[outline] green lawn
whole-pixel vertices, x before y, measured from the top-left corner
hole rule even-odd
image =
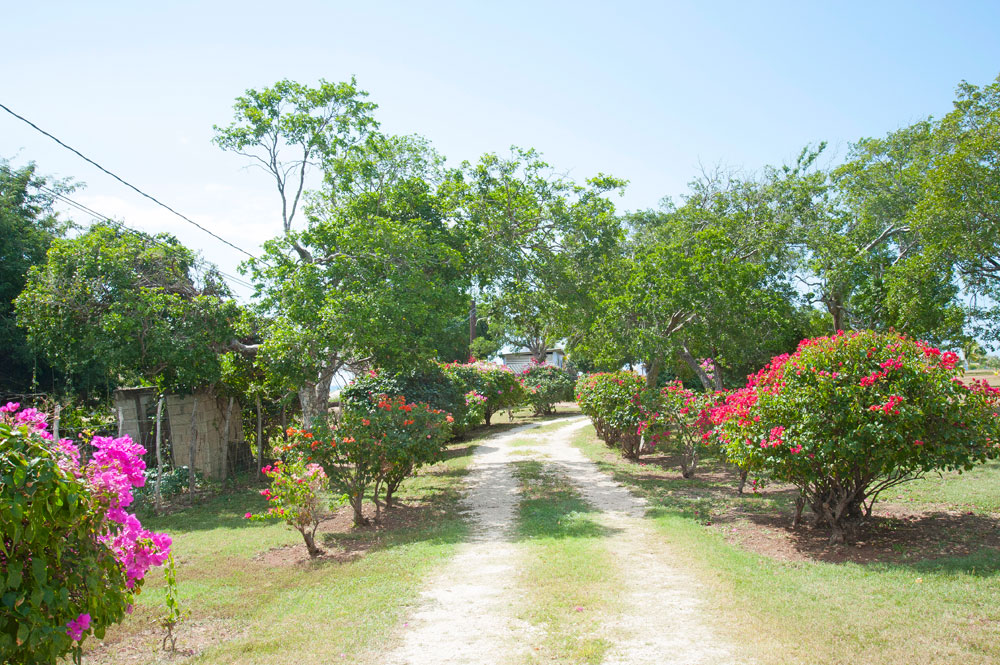
[[[299,665],[310,662],[355,662],[384,640],[415,598],[427,574],[446,559],[465,537],[465,525],[457,511],[458,492],[476,439],[451,445],[448,460],[426,469],[403,485],[399,498],[402,505],[393,512],[402,518],[402,525],[390,530],[361,529],[322,534],[320,540],[330,553],[370,550],[366,555],[341,561],[334,559],[279,564],[258,557],[278,547],[301,544],[301,535],[279,522],[248,522],[243,513],[262,509],[265,502],[254,489],[218,496],[197,507],[144,521],[148,528],[169,532],[173,538],[181,601],[193,614],[178,630],[178,649],[197,649],[197,655],[163,659],[171,663]],[[108,631],[106,647],[88,639],[85,662],[107,664],[158,662],[161,631],[155,626],[163,603],[162,572],[153,568],[136,609],[124,623]]]
[[[901,562],[831,563],[814,558],[784,561],[750,551],[729,541],[716,521],[736,510],[742,515],[788,515],[791,498],[785,493],[736,497],[733,479],[711,458],[704,464],[703,477],[686,482],[677,471],[665,471],[656,465],[625,462],[598,440],[590,427],[576,435],[575,444],[600,465],[650,500],[650,515],[668,546],[677,551],[710,592],[717,628],[763,664],[867,663],[872,665],[942,663],[984,664],[1000,662],[1000,550],[985,546],[966,556]],[[893,494],[909,498],[908,507],[941,510],[941,503],[955,502],[957,508],[987,512],[996,508],[1000,484],[1000,465],[992,464],[967,474],[924,480]],[[1000,529],[1000,515],[993,513],[987,523]]]
[[[544,636],[529,662],[600,663],[609,645],[601,634],[601,625],[616,609],[617,563],[603,542],[608,529],[593,520],[593,509],[584,502],[569,481],[538,460],[514,462],[515,472],[521,484],[521,500],[519,505],[517,538],[527,549],[525,560],[530,562],[520,575],[519,586],[529,591],[519,612],[523,618],[538,628]]]

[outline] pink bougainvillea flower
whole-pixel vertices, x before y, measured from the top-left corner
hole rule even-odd
[[[67,623],[67,629],[66,634],[70,636],[73,641],[80,641],[84,631],[90,628],[91,616],[85,613],[79,615],[77,618]]]

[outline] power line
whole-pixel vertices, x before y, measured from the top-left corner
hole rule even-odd
[[[105,173],[131,189],[206,233],[234,249],[254,259],[259,258],[218,235],[150,195],[146,193],[75,149],[48,132],[42,129],[26,118],[16,113],[0,102],[0,108],[16,118],[27,124],[37,131],[51,139],[61,146],[67,149]]]

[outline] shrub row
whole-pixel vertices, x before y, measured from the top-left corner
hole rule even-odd
[[[755,486],[772,479],[796,486],[800,493],[795,523],[806,505],[814,512],[817,524],[831,529],[831,541],[842,542],[860,521],[869,516],[876,498],[887,489],[932,471],[963,470],[1000,455],[1000,390],[981,381],[963,382],[957,355],[892,332],[859,331],[803,340],[793,353],[774,357],[766,367],[749,377],[745,387],[726,393],[694,393],[676,382],[661,389],[647,388],[643,378],[631,372],[598,373],[581,378],[576,385],[577,400],[583,412],[593,420],[598,436],[633,460],[657,447],[679,452],[682,475],[692,476],[701,445],[720,445],[723,456],[741,470],[740,491],[749,473],[754,475]]]
[[[647,387],[645,378],[629,371],[586,375],[576,383],[576,399],[583,413],[591,418],[598,435],[608,446],[620,448],[623,456],[630,459],[636,459],[658,448],[678,452],[683,477],[692,477],[697,463],[699,446],[711,440],[710,409],[717,396],[696,393],[687,389],[678,381],[661,388]]]
[[[537,415],[551,413],[554,403],[573,399],[574,380],[571,374],[565,370],[546,364],[533,364],[520,373],[516,373],[505,366],[484,362],[466,363],[430,364],[417,369],[401,372],[373,371],[359,377],[341,392],[341,401],[345,409],[362,407],[381,395],[396,396],[402,395],[413,402],[422,403],[451,414],[454,419],[453,434],[458,436],[482,424],[490,425],[494,414],[529,404]]]

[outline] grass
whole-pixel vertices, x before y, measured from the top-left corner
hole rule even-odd
[[[761,664],[815,664],[864,663],[873,665],[946,663],[983,664],[1000,662],[1000,551],[985,547],[967,556],[889,563],[829,563],[817,560],[783,561],[749,551],[728,541],[721,530],[707,526],[716,517],[734,509],[749,513],[788,511],[791,498],[783,493],[768,497],[737,497],[732,490],[733,476],[719,477],[721,468],[717,460],[706,460],[702,478],[686,482],[677,473],[623,461],[586,427],[573,441],[593,460],[650,501],[650,516],[663,538],[703,583],[713,602],[718,629]],[[1000,466],[992,463],[972,473],[922,481],[897,493],[907,492],[914,507],[952,502],[986,512],[996,505],[996,487],[1000,486]]]
[[[993,514],[1000,513],[1000,460],[993,460],[964,473],[950,472],[929,475],[922,479],[901,485],[888,491],[883,498],[890,501],[897,501],[918,504],[938,504],[969,511],[979,514]]]
[[[609,529],[595,521],[593,509],[584,502],[569,482],[541,461],[514,461],[515,472],[522,489],[516,537],[526,549],[524,560],[528,562],[521,574],[519,587],[528,590],[520,617],[539,628],[542,637],[527,662],[601,663],[609,644],[600,634],[600,628],[605,617],[616,610],[615,595],[618,588],[616,563],[602,541],[608,534]]]
[[[301,535],[281,523],[247,522],[242,514],[263,509],[264,501],[253,489],[214,497],[201,505],[158,518],[146,518],[146,528],[167,531],[173,536],[181,604],[191,611],[191,617],[177,629],[179,649],[196,645],[200,652],[191,657],[170,657],[170,663],[298,665],[303,662],[357,662],[383,642],[414,600],[427,574],[449,557],[455,546],[466,538],[466,526],[458,512],[459,492],[475,441],[453,444],[448,460],[426,469],[403,485],[398,496],[407,520],[394,530],[362,529],[323,534],[323,545],[331,551],[365,549],[366,555],[350,560],[323,559],[276,566],[258,558],[273,548],[301,544]],[[90,639],[87,662],[111,665],[157,662],[160,632],[155,623],[163,608],[163,581],[159,569],[153,570],[133,614],[105,636],[111,648],[100,648]],[[201,645],[191,643],[202,633]]]

